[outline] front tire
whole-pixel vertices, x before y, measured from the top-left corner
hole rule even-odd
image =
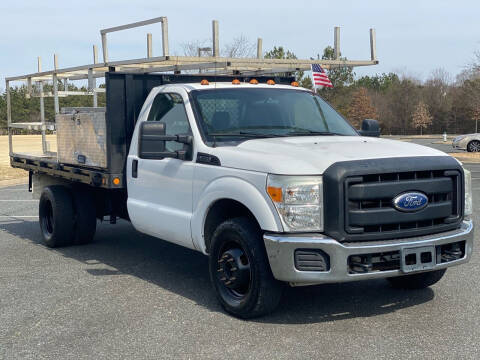
[[[218,299],[222,306],[228,313],[241,318],[253,318],[272,312],[277,306],[280,300],[283,289],[283,284],[273,278],[266,254],[261,231],[258,226],[253,220],[246,218],[235,218],[223,222],[214,232],[210,249],[209,266],[211,280]]]
[[[436,283],[441,280],[445,273],[447,269],[442,269],[423,273],[407,275],[396,277],[389,278],[387,279],[394,288],[405,289],[423,289],[435,284]]]
[[[470,152],[479,152],[480,150],[480,141],[476,140],[472,140],[474,141],[469,142],[467,146],[467,151]]]
[[[71,194],[65,186],[53,185],[44,188],[41,195],[39,205],[39,220],[42,236],[45,244],[49,247],[56,247],[69,245],[73,243],[74,237],[72,233],[74,228],[74,208]]]

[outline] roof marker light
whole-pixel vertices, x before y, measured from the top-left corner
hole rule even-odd
[[[205,79],[202,79],[200,84],[203,85],[209,85],[209,81]]]
[[[275,81],[271,79],[270,78],[267,82],[268,85],[275,85]]]
[[[232,84],[235,85],[240,85],[240,80],[238,79],[233,79]]]
[[[294,87],[299,87],[299,83],[296,81],[292,81],[290,85]]]
[[[253,78],[254,79],[251,79],[249,83],[252,84],[257,85],[259,83],[258,80]]]

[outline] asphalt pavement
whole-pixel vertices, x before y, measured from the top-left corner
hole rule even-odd
[[[471,263],[449,269],[442,281],[428,289],[416,291],[393,290],[386,281],[380,280],[287,289],[280,306],[274,314],[256,320],[242,321],[225,314],[217,303],[209,281],[206,256],[136,232],[129,223],[120,222],[116,225],[99,224],[94,244],[55,249],[42,246],[37,215],[38,202],[32,199],[25,185],[0,188],[0,359],[135,359],[140,358],[161,359],[351,359],[478,359],[480,355],[480,257],[476,246]],[[480,165],[467,165],[473,173],[474,200],[480,201]],[[478,224],[477,212],[473,219]]]

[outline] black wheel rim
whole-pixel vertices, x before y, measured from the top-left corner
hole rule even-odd
[[[470,143],[470,151],[473,152],[479,152],[480,150],[480,142],[476,141],[474,141]]]
[[[46,201],[43,205],[42,218],[41,220],[42,224],[42,228],[46,236],[48,237],[52,235],[54,227],[53,210],[52,205],[50,201]]]
[[[238,303],[247,297],[250,291],[252,278],[250,262],[243,247],[238,242],[232,241],[223,246],[218,253],[217,264],[216,279],[222,294],[228,300]]]

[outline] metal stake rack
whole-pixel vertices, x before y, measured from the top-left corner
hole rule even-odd
[[[98,61],[98,53],[97,46],[93,45],[93,63],[85,65],[67,68],[58,68],[58,55],[54,55],[54,70],[42,71],[41,59],[38,57],[38,72],[25,75],[6,77],[7,112],[10,156],[14,155],[12,148],[12,128],[42,131],[42,147],[43,155],[47,157],[54,155],[48,153],[45,137],[46,130],[55,130],[55,119],[45,119],[44,98],[53,96],[54,100],[55,115],[59,113],[59,97],[64,97],[72,95],[86,95],[93,96],[93,105],[97,108],[97,94],[106,90],[96,86],[96,79],[104,77],[107,71],[117,71],[137,73],[173,73],[178,74],[184,71],[193,71],[221,75],[233,75],[256,76],[280,73],[291,73],[302,70],[310,70],[311,63],[321,64],[324,68],[368,66],[377,64],[375,30],[370,28],[370,38],[371,60],[341,60],[340,55],[340,27],[334,27],[334,49],[335,59],[331,60],[291,59],[263,59],[262,38],[257,40],[257,58],[235,58],[221,57],[219,47],[219,28],[217,19],[212,21],[212,40],[211,56],[169,56],[168,25],[167,17],[158,17],[147,20],[101,30],[103,63]],[[109,61],[107,35],[112,32],[120,31],[148,25],[161,22],[162,38],[162,56],[152,56],[152,35],[147,33],[147,57],[136,59],[117,61]],[[27,87],[27,97],[40,97],[40,122],[15,122],[12,118],[10,91],[11,82],[25,82]],[[69,81],[88,79],[87,91],[68,91],[68,85]],[[45,82],[52,82],[53,92],[43,92],[43,86]],[[65,85],[63,91],[58,90],[58,81],[63,81]],[[35,92],[33,84],[38,84]],[[199,53],[206,50],[202,48]]]

